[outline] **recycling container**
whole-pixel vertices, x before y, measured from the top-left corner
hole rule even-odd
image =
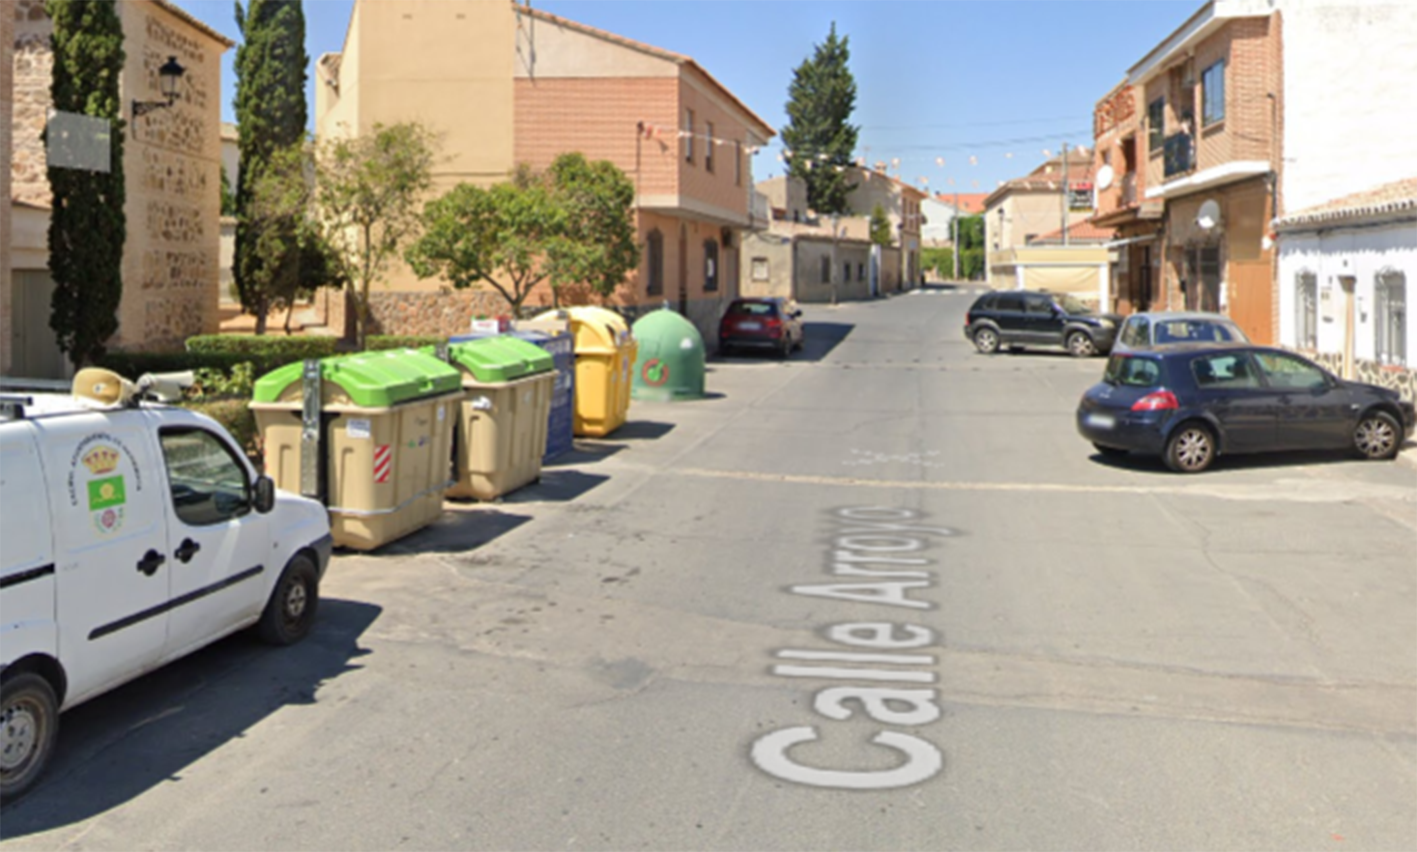
[[[555,376],[551,394],[547,427],[546,448],[542,458],[543,466],[573,448],[574,390],[575,364],[574,341],[567,322],[552,322],[518,321],[509,335],[539,346],[551,355]],[[464,342],[489,336],[486,332],[451,337],[450,343]]]
[[[444,491],[449,487],[455,418],[464,394],[459,370],[432,356],[408,348],[327,358],[318,362],[318,380],[304,376],[304,363],[297,362],[272,371],[256,382],[251,406],[264,444],[265,466],[278,487],[318,498],[327,506],[335,545],[369,551],[426,526],[441,515]]]
[[[633,333],[638,350],[633,376],[632,397],[638,400],[667,401],[702,398],[704,393],[706,352],[702,336],[693,323],[673,310],[661,309],[649,313],[634,322]]]
[[[550,405],[555,379],[552,355],[535,344],[506,334],[451,343],[448,354],[450,362],[461,371],[465,398],[460,407],[454,443],[455,482],[445,493],[450,497],[491,500],[539,479],[546,445]]]
[[[574,340],[576,363],[573,430],[576,435],[599,437],[610,434],[626,421],[631,398],[630,388],[636,345],[628,325],[623,318],[611,311],[593,306],[582,306],[547,312],[537,317],[537,321],[564,319],[568,321]]]

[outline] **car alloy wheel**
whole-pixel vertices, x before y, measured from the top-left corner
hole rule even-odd
[[[1168,466],[1175,471],[1185,473],[1198,473],[1209,467],[1215,457],[1215,446],[1213,437],[1206,427],[1196,424],[1186,424],[1176,431],[1168,442],[1165,457]]]
[[[1070,353],[1077,357],[1090,357],[1096,353],[1096,348],[1090,336],[1080,331],[1075,331],[1067,337],[1067,347]]]
[[[1396,421],[1389,414],[1380,411],[1367,413],[1355,428],[1353,437],[1355,448],[1365,459],[1376,460],[1390,459],[1397,455],[1398,447],[1398,429]]]
[[[997,332],[993,329],[989,327],[982,327],[975,332],[974,337],[974,342],[979,352],[986,354],[993,354],[999,349],[999,340]]]

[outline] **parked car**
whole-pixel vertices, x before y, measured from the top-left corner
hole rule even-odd
[[[1108,352],[1112,347],[1120,317],[1112,314],[1098,314],[1072,295],[1025,291],[1005,291],[985,294],[977,299],[966,314],[964,333],[981,353],[992,354],[1002,346],[1018,349],[1031,346],[1061,346],[1075,356],[1082,357]]]
[[[766,349],[785,357],[793,350],[801,348],[804,335],[801,319],[802,313],[793,301],[775,297],[736,299],[730,304],[720,322],[719,335],[719,350],[725,354],[734,349]]]
[[[11,801],[35,785],[54,750],[60,713],[240,629],[253,625],[267,642],[289,645],[310,631],[317,608],[319,582],[333,549],[325,508],[314,500],[276,491],[271,479],[258,473],[230,435],[212,419],[184,409],[132,402],[133,386],[108,371],[88,369],[74,377],[75,394],[0,395],[0,578],[4,615],[0,635],[0,800]]]
[[[1112,351],[1117,352],[1150,349],[1156,346],[1174,343],[1196,342],[1249,343],[1249,339],[1231,319],[1225,315],[1205,312],[1162,311],[1136,313],[1127,317],[1120,327]]]
[[[1105,456],[1134,451],[1161,455],[1170,469],[1187,474],[1206,470],[1220,454],[1297,450],[1349,449],[1366,459],[1393,459],[1414,429],[1414,403],[1402,400],[1395,390],[1339,379],[1321,367],[1293,353],[1251,344],[1169,344],[1151,350],[1112,354],[1101,381],[1085,392],[1076,411],[1077,431]]]

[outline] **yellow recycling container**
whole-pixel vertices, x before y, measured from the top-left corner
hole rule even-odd
[[[263,441],[266,470],[278,487],[316,497],[326,504],[335,545],[368,551],[422,528],[441,515],[444,490],[450,485],[453,433],[458,407],[464,396],[460,371],[432,356],[406,348],[329,358],[318,361],[318,377],[305,375],[303,362],[286,365],[257,380],[251,406]]]
[[[546,447],[551,400],[556,377],[551,354],[535,344],[509,336],[498,336],[453,343],[449,348],[449,361],[462,372],[462,384],[466,394],[457,421],[454,470],[456,482],[445,493],[450,497],[491,500],[539,479]]]
[[[535,322],[542,323],[563,318],[568,321],[574,338],[576,355],[574,433],[581,436],[600,437],[611,433],[626,421],[631,398],[632,372],[637,352],[637,346],[625,319],[613,311],[593,306],[578,306],[559,311],[548,311],[535,318]]]

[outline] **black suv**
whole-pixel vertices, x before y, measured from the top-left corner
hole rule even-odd
[[[1111,349],[1121,317],[1111,314],[1099,314],[1071,295],[1026,291],[1007,291],[985,294],[974,303],[966,315],[964,333],[982,353],[993,354],[1002,344],[1016,350],[1029,346],[1062,346],[1075,356],[1084,357],[1107,352]]]

